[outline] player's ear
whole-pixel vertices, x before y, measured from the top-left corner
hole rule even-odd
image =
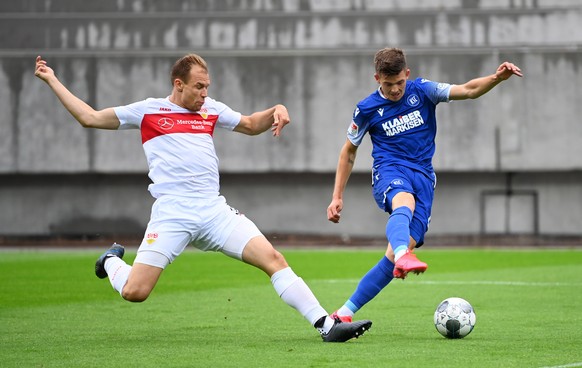
[[[406,78],[408,79],[410,74],[410,70],[411,69],[407,68],[406,73]]]
[[[375,72],[374,77],[377,83],[380,83],[380,77],[378,73],[376,73]]]
[[[173,87],[180,92],[182,93],[184,84],[182,80],[178,78],[174,79]]]

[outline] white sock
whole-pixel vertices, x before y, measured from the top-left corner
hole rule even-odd
[[[345,305],[342,306],[342,307],[338,309],[336,313],[337,313],[338,316],[348,316],[352,317],[354,316],[354,312],[353,312]]]
[[[407,253],[408,249],[408,247],[399,247],[399,248],[395,253],[395,262],[405,254]]]
[[[132,268],[120,258],[116,257],[110,257],[105,260],[104,266],[106,272],[107,272],[110,282],[114,289],[121,295],[123,287],[124,287],[128,279],[129,274]]]
[[[300,313],[313,325],[322,317],[328,315],[327,311],[323,308],[305,282],[293,272],[292,268],[288,267],[279,271],[272,275],[271,281],[276,291],[283,301],[295,309]]]
[[[319,328],[318,327],[318,331],[321,333],[319,334],[327,334],[331,328],[332,328],[335,323],[335,319],[334,321],[330,316],[327,316],[324,323],[323,327]]]

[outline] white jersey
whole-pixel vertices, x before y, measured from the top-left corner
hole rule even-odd
[[[153,183],[148,188],[153,197],[157,198],[165,194],[195,197],[219,195],[219,185],[218,160],[213,141],[213,134],[215,126],[232,130],[239,124],[242,115],[222,103],[206,97],[202,108],[196,112],[181,107],[170,102],[168,98],[151,98],[124,106],[113,108],[120,122],[120,129],[140,129],[143,146],[149,168],[149,176]]]

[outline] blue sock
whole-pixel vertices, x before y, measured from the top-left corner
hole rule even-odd
[[[355,291],[345,305],[354,313],[375,297],[381,290],[389,284],[393,277],[394,265],[385,255],[373,268],[369,270],[359,283]]]
[[[390,216],[386,228],[386,236],[395,254],[401,249],[408,249],[410,238],[410,223],[413,215],[411,210],[405,205],[394,210]]]

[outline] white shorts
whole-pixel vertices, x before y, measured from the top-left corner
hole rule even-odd
[[[229,256],[240,260],[246,244],[254,237],[263,235],[252,221],[245,216],[229,206],[223,196],[217,196],[213,198],[193,198],[164,195],[156,200],[152,208],[151,218],[134,262],[164,268],[183,252],[186,246],[190,244],[203,251],[219,251]]]

